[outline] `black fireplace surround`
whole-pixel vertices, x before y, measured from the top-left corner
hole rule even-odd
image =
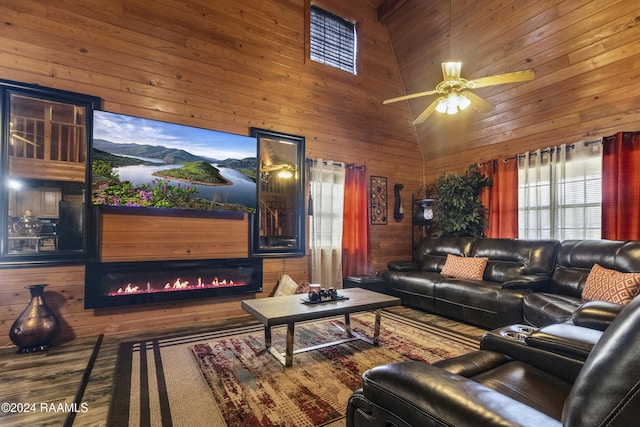
[[[190,299],[258,293],[262,291],[262,260],[257,258],[237,258],[231,259],[187,260],[101,263],[87,264],[85,288],[85,308],[98,308],[123,306]]]

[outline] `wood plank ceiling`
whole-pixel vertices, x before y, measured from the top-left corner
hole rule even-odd
[[[449,60],[462,60],[462,77],[471,79],[529,68],[534,68],[537,77],[533,81],[477,89],[476,93],[497,106],[493,112],[484,115],[470,109],[453,116],[436,113],[424,123],[416,126],[419,141],[426,160],[427,181],[443,172],[464,170],[471,163],[519,153],[531,149],[595,138],[625,130],[638,130],[640,126],[640,86],[637,82],[640,78],[640,3],[632,0],[542,0],[533,2],[521,0],[370,0],[378,9],[378,16],[386,25],[403,81],[404,92],[392,93],[389,97],[433,89],[442,79],[440,63]],[[426,97],[388,105],[390,109],[410,107],[411,117],[417,117],[434,98]]]

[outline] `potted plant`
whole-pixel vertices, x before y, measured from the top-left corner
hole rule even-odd
[[[482,236],[486,225],[487,209],[482,205],[479,195],[483,188],[491,186],[491,179],[481,173],[476,164],[471,164],[464,175],[454,174],[443,174],[436,180],[437,202],[434,212],[434,217],[437,223],[438,230],[437,237],[458,237],[462,236],[477,237]]]

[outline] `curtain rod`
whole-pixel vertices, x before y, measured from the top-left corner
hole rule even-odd
[[[503,158],[503,162],[508,162],[506,161],[517,159],[525,156],[526,152],[521,154],[518,154],[511,157],[507,157]],[[601,138],[596,140],[588,141],[583,141],[584,146],[588,146],[594,144],[601,143]],[[557,150],[557,147],[545,148],[547,149],[540,150],[541,153],[547,153],[551,154]],[[566,148],[568,150],[575,148],[576,143],[572,143],[574,144],[567,145]],[[530,152],[528,156],[535,156],[538,154],[535,152]],[[491,162],[489,161],[484,164]],[[478,165],[483,165],[479,163]]]
[[[334,166],[343,167],[352,169],[355,168],[360,170],[364,170],[366,166],[362,165],[356,165],[353,163],[349,163],[332,161],[331,165]],[[307,158],[305,159],[307,163],[317,163],[318,161],[317,159],[313,159]],[[328,161],[323,160],[322,163],[325,165],[329,165]]]

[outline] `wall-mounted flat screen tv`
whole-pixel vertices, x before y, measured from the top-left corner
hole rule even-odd
[[[256,180],[257,138],[97,110],[93,117],[92,180],[92,202],[96,205],[208,210],[213,211],[232,211],[255,212],[257,199]]]

